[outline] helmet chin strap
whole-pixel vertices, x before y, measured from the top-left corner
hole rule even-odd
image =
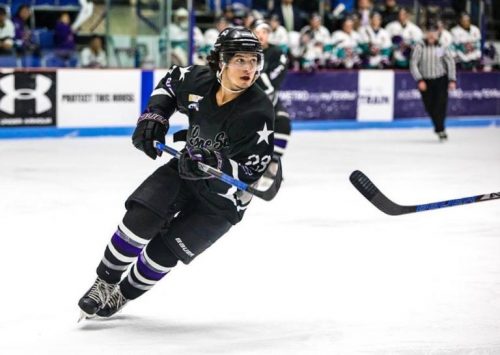
[[[222,80],[222,73],[226,67],[226,63],[223,63],[222,67],[216,74],[217,79],[222,88],[227,91],[231,93],[240,93],[246,90],[248,89],[246,88],[245,88],[238,90],[233,90],[223,85]],[[250,86],[254,84],[258,77],[259,76],[257,72],[254,74],[254,78]]]

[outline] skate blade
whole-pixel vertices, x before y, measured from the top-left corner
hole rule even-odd
[[[80,323],[82,320],[87,319],[91,319],[95,317],[95,315],[92,315],[88,314],[82,310],[80,312],[80,316],[77,322],[78,323]]]

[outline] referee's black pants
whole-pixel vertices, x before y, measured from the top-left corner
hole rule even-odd
[[[421,91],[421,95],[423,100],[424,106],[426,111],[431,118],[433,123],[435,132],[443,132],[445,129],[445,121],[447,109],[448,93],[448,80],[447,76],[434,79],[424,79],[427,86],[427,91]]]

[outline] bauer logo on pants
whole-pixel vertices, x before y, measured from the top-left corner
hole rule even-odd
[[[56,88],[55,73],[40,73],[32,72],[28,73],[17,72],[13,73],[0,74],[0,126],[38,126],[55,125],[56,117],[55,118],[56,106],[55,96]]]

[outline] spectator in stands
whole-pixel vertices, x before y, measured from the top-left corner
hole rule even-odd
[[[332,46],[332,54],[330,59],[332,67],[345,68],[349,69],[354,68],[359,68],[361,65],[360,51],[361,53],[360,43],[361,39],[359,33],[354,30],[354,23],[350,16],[344,22],[341,30],[336,31],[333,33],[331,42]]]
[[[382,16],[382,26],[385,27],[390,23],[397,20],[398,19],[399,7],[396,0],[385,0],[385,4],[379,10]]]
[[[305,69],[312,69],[324,65],[325,58],[324,55],[324,46],[330,44],[330,32],[322,24],[322,20],[320,15],[314,12],[310,17],[309,24],[303,27],[300,32],[300,42],[303,49],[302,60],[302,67]]]
[[[445,131],[445,121],[447,108],[448,94],[448,90],[454,90],[456,87],[456,79],[455,64],[450,51],[438,44],[439,34],[437,26],[431,25],[426,31],[424,41],[417,43],[412,53],[410,69],[412,75],[417,82],[418,90],[420,91],[425,108],[432,120],[434,126],[434,130],[440,141],[445,141],[448,137]]]
[[[472,70],[478,69],[480,65],[481,53],[480,47],[481,35],[479,28],[471,24],[470,16],[466,13],[462,13],[460,16],[458,25],[452,28],[451,32],[456,52],[456,59],[458,64],[461,69]]]
[[[19,55],[34,54],[39,55],[39,49],[33,40],[32,32],[30,24],[31,10],[28,5],[22,4],[18,9],[13,19],[13,23],[15,28],[15,43],[16,49]]]
[[[360,21],[359,27],[369,26],[370,24],[370,15],[373,10],[373,4],[371,0],[358,0],[357,5],[356,12],[359,18],[359,23]]]
[[[54,30],[54,46],[57,51],[62,54],[66,55],[65,52],[69,53],[73,53],[76,48],[75,39],[75,35],[71,27],[71,18],[67,12],[61,13]]]
[[[95,35],[90,38],[89,46],[83,49],[80,54],[80,65],[85,68],[103,68],[107,67],[107,59],[106,54],[103,48],[102,37]]]
[[[409,68],[409,60],[412,48],[416,43],[422,40],[423,34],[420,28],[410,21],[410,13],[408,9],[404,8],[400,8],[398,15],[398,20],[390,23],[385,27],[391,37],[393,45],[393,60],[395,68]]]
[[[64,67],[73,67],[77,65],[78,57],[76,51],[75,35],[71,26],[71,20],[70,15],[66,12],[62,12],[59,17],[54,30],[54,56],[48,60],[50,64],[45,64],[49,66]]]
[[[14,26],[11,20],[7,17],[7,13],[4,7],[0,7],[0,55],[14,55],[14,48],[13,50],[15,33]]]
[[[377,12],[372,12],[370,19],[370,25],[362,27],[359,32],[360,34],[363,62],[363,67],[370,68],[386,68],[390,66],[390,59],[392,44],[389,34],[385,29],[381,27],[382,23],[382,18],[381,14]]]
[[[269,23],[271,28],[271,32],[269,35],[269,43],[275,45],[279,46],[285,53],[288,48],[288,33],[285,28],[281,24],[278,15],[274,14],[269,17]]]
[[[280,6],[276,10],[276,14],[279,16],[281,24],[289,31],[300,31],[304,24],[304,15],[302,11],[297,7],[293,5],[293,0],[282,0]]]

